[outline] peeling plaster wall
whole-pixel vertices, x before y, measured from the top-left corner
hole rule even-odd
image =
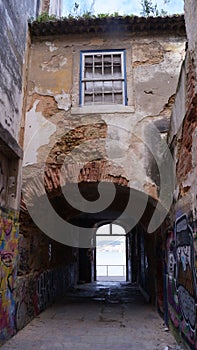
[[[166,243],[167,284],[168,313],[170,324],[190,349],[197,349],[197,327],[196,323],[197,311],[196,307],[197,303],[197,223],[197,160],[196,156],[197,152],[197,92],[196,94],[197,80],[196,70],[197,64],[196,49],[197,43],[196,30],[195,32],[196,24],[195,20],[197,8],[195,1],[185,1],[185,8],[186,12],[185,15],[188,40],[188,49],[184,63],[183,63],[173,109],[170,131],[168,137],[169,145],[173,154],[176,179],[176,184],[174,194],[174,203],[170,213],[170,220],[165,239]]]
[[[36,1],[29,0],[14,2],[16,1],[4,1],[0,0],[0,15],[1,19],[0,28],[2,34],[0,41],[1,46],[0,55],[0,91],[1,97],[0,102],[1,112],[0,121],[4,128],[8,130],[13,137],[18,141],[19,135],[19,131],[22,109],[22,100],[23,68],[27,38],[28,18],[35,17],[36,9]],[[5,52],[5,47],[6,49],[6,55]]]
[[[145,158],[145,153],[149,157],[145,144],[151,143],[151,138],[146,138],[146,126],[153,123],[160,132],[167,131],[172,104],[176,88],[181,63],[184,57],[185,43],[184,38],[162,36],[158,34],[153,37],[147,36],[136,38],[126,35],[113,38],[113,45],[110,36],[82,35],[78,36],[72,35],[33,40],[31,48],[31,54],[28,92],[27,124],[25,142],[29,142],[29,131],[43,117],[55,127],[49,127],[48,136],[38,145],[36,137],[31,144],[31,152],[26,156],[24,165],[29,175],[36,170],[32,163],[32,159],[36,163],[44,163],[50,148],[56,147],[58,153],[58,143],[66,134],[69,130],[78,128],[83,125],[90,125],[93,133],[96,123],[106,124],[107,129],[106,140],[99,156],[105,159],[111,166],[111,175],[125,177],[129,182],[129,186],[147,192],[154,197],[158,197],[157,187],[148,168],[151,164]],[[80,50],[113,49],[126,48],[126,61],[128,105],[119,111],[114,107],[107,107],[104,111],[98,106],[94,109],[79,108],[79,84]],[[88,161],[92,159],[92,147],[87,148],[86,157]],[[95,147],[99,149],[99,139],[95,142]],[[89,139],[85,137],[81,141],[81,145]],[[28,166],[29,162],[33,165]]]

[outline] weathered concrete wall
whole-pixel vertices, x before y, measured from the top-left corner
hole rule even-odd
[[[197,96],[196,92],[197,82],[196,68],[197,64],[196,49],[197,42],[196,31],[196,20],[195,22],[197,7],[195,1],[185,1],[185,15],[188,40],[188,49],[185,61],[182,67],[181,73],[171,120],[171,127],[168,139],[170,147],[173,153],[176,178],[176,185],[174,193],[174,204],[170,214],[171,220],[171,225],[167,233],[166,251],[167,263],[167,288],[169,318],[170,322],[185,342],[190,349],[197,349],[196,315],[197,291],[196,269],[197,259],[197,247],[196,243],[197,235],[197,160],[196,156],[197,152]]]
[[[4,174],[0,174],[0,181],[6,181],[8,187],[14,183],[14,190],[6,189],[7,195],[4,187],[3,199],[1,193],[0,206],[11,208],[18,209],[20,192],[20,166],[19,162],[22,157],[22,150],[19,138],[20,126],[23,121],[24,114],[22,110],[25,84],[24,85],[27,54],[26,56],[28,25],[28,19],[35,18],[37,7],[37,1],[24,0],[17,3],[13,1],[0,1],[0,15],[1,17],[0,30],[2,34],[0,40],[1,47],[0,52],[0,92],[1,96],[0,103],[1,112],[0,119],[0,136],[1,160],[4,164]],[[7,169],[5,170],[5,163],[7,163]]]
[[[36,8],[37,1],[28,0],[16,2],[15,1],[1,0],[0,3],[0,15],[1,17],[0,30],[3,35],[1,35],[0,44],[1,44],[0,57],[1,64],[0,67],[0,88],[1,98],[0,102],[1,114],[0,121],[4,128],[8,130],[13,137],[18,141],[19,137],[20,122],[22,113],[22,104],[23,98],[22,94],[23,76],[23,66],[25,59],[25,52],[27,41],[27,33],[28,21],[31,17],[35,18]],[[5,47],[6,49],[6,55],[5,52]]]
[[[78,162],[82,163],[96,159],[103,159],[110,165],[109,174],[114,177],[121,176],[125,178],[131,187],[144,191],[158,199],[158,190],[154,180],[151,176],[145,150],[147,144],[151,146],[151,136],[147,138],[147,125],[154,124],[159,131],[158,135],[168,129],[169,120],[173,99],[175,92],[181,63],[184,57],[185,39],[181,37],[168,37],[160,35],[140,37],[136,39],[127,35],[113,37],[113,48],[118,49],[124,47],[126,51],[126,61],[128,105],[118,109],[114,106],[79,107],[79,84],[80,50],[90,50],[112,49],[112,39],[102,34],[101,36],[85,34],[77,37],[73,35],[36,40],[32,42],[30,64],[28,105],[26,119],[24,173],[27,177],[39,170],[37,165],[45,163],[45,159],[54,172],[55,167],[60,168],[66,154],[72,164]],[[86,145],[86,154],[82,153],[74,154],[72,150],[79,142],[81,149]],[[98,124],[101,129],[105,129],[106,136],[101,136],[98,132]],[[69,144],[66,139],[72,128],[72,139]],[[70,148],[66,150],[61,145],[63,139]],[[36,136],[30,141],[32,133]],[[84,128],[89,129],[84,135]],[[72,174],[74,179],[79,174]],[[58,182],[55,186],[59,186]]]

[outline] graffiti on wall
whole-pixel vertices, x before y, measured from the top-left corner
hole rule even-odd
[[[186,215],[182,215],[176,222],[175,234],[176,254],[176,264],[177,268],[176,273],[176,282],[179,302],[182,314],[185,321],[190,327],[192,331],[195,331],[196,313],[196,309],[195,305],[196,299],[196,280],[195,271],[194,252],[194,248],[193,233],[191,228],[188,224]]]
[[[167,258],[168,280],[168,293],[169,315],[173,324],[181,333],[184,338],[189,344],[192,349],[196,349],[196,310],[197,294],[196,275],[195,256],[193,230],[188,221],[188,216],[185,214],[176,219],[174,232],[172,231],[168,233],[167,246],[168,257]]]
[[[16,303],[16,314],[15,318],[16,330],[19,330],[23,327],[34,317],[44,310],[50,305],[54,302],[57,297],[62,297],[65,293],[68,288],[74,285],[74,263],[66,266],[62,267],[55,268],[51,270],[47,270],[40,273],[36,273],[18,278],[16,288],[17,292]]]
[[[15,307],[14,294],[13,296],[14,291],[16,275],[17,256],[18,238],[18,216],[15,212],[11,211],[6,211],[1,209],[0,212],[0,339],[6,338],[14,333],[15,328],[14,323]]]

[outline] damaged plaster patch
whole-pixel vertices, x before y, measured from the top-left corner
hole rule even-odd
[[[146,182],[143,187],[144,187],[144,191],[153,198],[157,200],[158,200],[157,185],[151,181],[152,182]]]
[[[60,70],[63,66],[67,64],[67,59],[64,55],[60,54],[58,55],[53,55],[49,60],[42,63],[41,66],[42,70],[45,70],[49,72],[56,72]]]
[[[54,43],[49,42],[45,42],[46,46],[50,47],[49,48],[49,51],[52,52],[56,51],[57,49],[58,51],[58,47],[55,46]]]
[[[57,103],[59,109],[64,109],[62,110],[68,111],[71,106],[71,99],[70,94],[68,94],[63,91],[62,90],[62,94],[58,94],[54,96],[55,100]]]
[[[67,111],[70,109],[71,105],[71,95],[66,93],[63,89],[60,94],[54,94],[51,90],[47,90],[45,94],[44,93],[40,91],[38,87],[35,87],[34,91],[36,91],[30,96],[27,108],[28,112],[32,108],[35,101],[35,100],[39,101],[36,108],[36,112],[42,112],[42,114],[46,117],[50,117],[59,112],[59,110],[63,110]]]
[[[39,101],[38,102],[36,106],[36,112],[41,112],[44,117],[49,118],[59,112],[57,104],[54,97],[55,96],[36,94],[38,93],[33,93],[28,99],[27,111],[29,112],[32,109],[35,102],[35,101]]]
[[[37,152],[40,147],[44,145],[48,145],[50,140],[51,135],[53,135],[56,131],[56,125],[55,125],[49,121],[44,118],[41,112],[36,112],[37,105],[40,101],[36,100],[33,105],[32,109],[27,112],[26,117],[26,130],[24,144],[24,158],[23,163],[25,167],[29,164],[33,164],[37,163]]]
[[[156,41],[152,41],[154,42],[139,44],[135,44],[136,48],[137,49],[132,51],[134,51],[133,58],[133,67],[136,67],[142,65],[152,65],[161,63],[164,59],[164,50],[160,43]]]

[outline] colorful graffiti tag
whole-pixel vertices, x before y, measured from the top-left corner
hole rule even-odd
[[[0,212],[0,339],[5,339],[14,334],[15,330],[14,317],[15,319],[15,303],[13,294],[14,290],[14,286],[16,277],[17,253],[18,245],[18,231],[19,227],[18,222],[18,214],[13,211],[6,211],[1,209]]]
[[[194,243],[193,230],[189,224],[187,215],[185,214],[176,219],[174,232],[168,232],[167,249],[168,255],[167,259],[168,273],[168,299],[169,315],[173,324],[180,332],[182,336],[189,345],[191,349],[197,349],[196,328],[196,312],[197,292],[196,277],[195,258]]]
[[[17,279],[16,294],[16,330],[19,330],[23,327],[34,317],[44,310],[50,305],[54,302],[57,297],[62,297],[65,293],[68,288],[74,285],[74,264],[71,264],[64,267],[58,267],[51,270],[47,270],[40,273],[35,273],[28,276],[23,276]]]

